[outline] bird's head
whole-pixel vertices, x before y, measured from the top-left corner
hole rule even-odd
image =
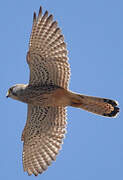
[[[21,94],[25,88],[25,86],[26,86],[28,85],[21,84],[17,84],[13,86],[9,88],[9,89],[6,95],[7,98],[10,97],[14,99],[18,100],[18,98]]]

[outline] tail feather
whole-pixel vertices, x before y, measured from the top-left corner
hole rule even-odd
[[[114,108],[114,110],[110,113],[108,114],[104,113],[104,116],[112,117],[116,117],[116,116],[119,112],[119,107],[116,106],[118,106],[118,102],[113,100],[108,99],[104,99],[104,103],[105,102],[113,106]]]
[[[119,111],[119,107],[117,107],[118,105],[117,101],[109,99],[104,98],[100,98],[96,97],[88,96],[77,94],[72,93],[71,104],[71,106],[81,108],[90,112],[95,113],[99,115],[110,117],[116,117],[116,115],[117,115]]]

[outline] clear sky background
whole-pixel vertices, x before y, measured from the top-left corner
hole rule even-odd
[[[68,118],[67,133],[62,150],[57,158],[56,162],[53,162],[46,172],[36,178],[37,180],[41,179],[46,180],[52,179],[53,180],[123,180],[123,177],[123,95],[123,0],[78,0],[74,1],[66,0],[23,0],[19,1],[15,0],[5,0],[0,2],[0,90],[0,109],[1,113],[0,138],[0,180],[35,180],[34,176],[28,177],[27,173],[23,173],[22,160],[22,150],[23,146],[21,140],[21,134],[26,121],[27,111],[26,104],[21,103],[5,97],[8,88],[14,84],[19,83],[27,83],[29,78],[29,70],[26,61],[26,53],[28,49],[28,45],[32,24],[33,11],[38,12],[40,4],[44,11],[47,10],[52,13],[62,29],[69,52],[69,60],[71,67],[71,74],[70,89],[79,93],[110,98],[118,100],[120,105],[121,110],[119,116],[113,119],[102,117],[89,113],[79,109],[68,108]]]

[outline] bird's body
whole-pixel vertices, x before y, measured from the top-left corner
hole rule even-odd
[[[82,95],[81,94],[77,94],[70,91],[61,87],[53,85],[40,86],[33,86],[21,84],[14,86],[13,90],[13,94],[11,97],[16,100],[29,104],[42,107],[56,107],[61,106],[65,107],[67,106],[71,106],[84,109],[100,115],[104,115],[104,117],[106,113],[108,117],[116,115],[111,113],[113,112],[114,114],[117,110],[117,102],[112,100],[109,101],[108,99]]]
[[[23,163],[24,171],[27,171],[30,176],[32,174],[37,175],[47,169],[53,160],[55,160],[61,146],[66,130],[66,106],[70,106],[83,109],[97,114],[109,117],[115,117],[119,111],[118,104],[116,101],[108,99],[82,95],[72,92],[68,89],[68,85],[70,76],[70,68],[68,62],[66,45],[62,34],[60,28],[57,27],[57,22],[53,20],[53,15],[48,15],[47,10],[42,16],[42,10],[41,7],[37,18],[35,12],[34,14],[32,32],[30,37],[29,50],[27,54],[27,62],[29,66],[30,70],[30,77],[29,84],[19,84],[12,87],[8,90],[7,96],[20,101],[28,104],[28,112],[26,124],[23,131],[21,140],[24,141],[23,156]]]

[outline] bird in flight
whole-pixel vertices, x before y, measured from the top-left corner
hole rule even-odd
[[[64,38],[59,27],[58,26],[57,21],[53,21],[53,15],[49,15],[47,10],[43,15],[42,10],[40,6],[38,17],[34,11],[33,23],[32,30],[29,43],[29,49],[27,53],[27,62],[29,66],[30,72],[29,84],[17,84],[10,88],[7,93],[7,97],[10,97],[14,99],[22,102],[27,103],[28,107],[27,119],[26,124],[22,133],[21,139],[23,142],[23,166],[24,170],[30,175],[34,174],[36,176],[46,170],[53,160],[55,160],[58,153],[61,147],[66,129],[66,106],[70,106],[86,110],[93,113],[104,116],[109,117],[115,117],[119,111],[118,104],[116,101],[109,99],[84,95],[75,93],[69,90],[68,87],[70,75],[70,69],[68,61],[66,45],[64,41]]]

